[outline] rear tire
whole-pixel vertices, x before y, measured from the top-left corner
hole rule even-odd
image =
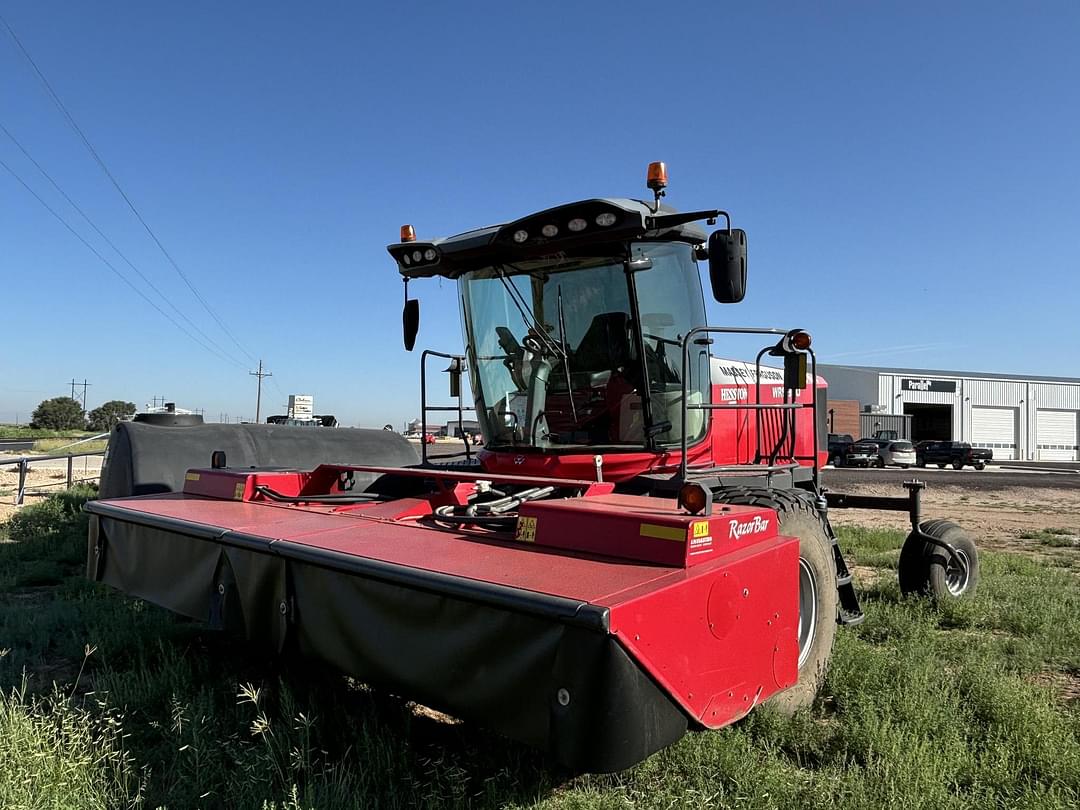
[[[910,535],[902,548],[898,568],[899,585],[902,593],[927,595],[936,600],[970,598],[974,595],[979,578],[979,565],[977,547],[967,532],[954,522],[946,520],[931,520],[920,523],[920,528],[925,534],[952,545],[965,562],[966,568],[959,566],[947,551],[931,543],[921,542]]]
[[[981,463],[973,465],[975,470],[979,470],[980,471],[984,469],[986,465]]]
[[[963,462],[959,460],[952,462],[952,467],[956,470],[962,470],[964,466],[965,466]]]
[[[780,533],[798,538],[800,542],[800,650],[798,683],[769,699],[768,703],[784,714],[791,714],[812,704],[824,680],[831,654],[837,625],[838,598],[835,563],[832,544],[811,495],[801,490],[775,490],[747,487],[733,487],[717,491],[714,502],[770,508],[777,512]],[[802,618],[811,611],[804,608],[804,599],[812,610],[812,618],[804,625]]]
[[[944,469],[946,466],[946,464],[944,463],[938,463],[937,466],[940,469]]]

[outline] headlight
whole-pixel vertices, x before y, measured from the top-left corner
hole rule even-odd
[[[522,229],[518,229],[520,230],[515,231],[512,238],[517,243],[523,243],[527,240],[529,236],[528,232]]]
[[[437,257],[437,252],[432,248],[427,248],[424,253],[424,259],[429,262],[434,261]]]
[[[595,219],[596,224],[602,227],[608,227],[612,225],[616,222],[616,215],[611,212],[604,212],[597,215]]]
[[[541,232],[544,237],[550,238],[555,237],[558,233],[558,227],[553,224],[547,224],[542,227]]]
[[[567,226],[571,232],[581,232],[587,227],[587,223],[585,219],[581,218],[575,218],[570,220]]]

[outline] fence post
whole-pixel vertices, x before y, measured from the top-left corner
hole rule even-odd
[[[69,454],[67,458],[67,489],[70,489],[72,487],[73,479],[73,456]]]
[[[28,462],[25,457],[20,459],[19,464],[19,483],[15,503],[16,507],[23,504],[25,489],[25,483],[28,466]]]

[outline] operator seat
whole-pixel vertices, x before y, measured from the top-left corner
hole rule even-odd
[[[594,316],[587,330],[572,355],[572,366],[573,376],[588,375],[581,383],[593,386],[605,384],[613,373],[624,372],[630,364],[629,317],[626,312],[608,312]]]
[[[603,414],[596,425],[608,441],[621,442],[639,440],[640,436],[632,429],[628,435],[624,435],[622,413],[626,410],[641,409],[639,389],[641,377],[639,365],[634,360],[630,337],[630,316],[624,312],[610,312],[595,315],[572,357],[575,387],[603,388]]]

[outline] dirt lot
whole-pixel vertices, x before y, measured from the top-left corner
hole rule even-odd
[[[923,494],[923,518],[949,518],[959,523],[971,532],[979,545],[992,548],[1038,549],[1039,540],[1020,536],[1050,529],[1066,529],[1074,539],[1080,537],[1080,489],[1063,486],[1059,477],[1027,475],[1032,484],[997,487],[975,487],[973,483],[986,484],[988,480],[957,476],[956,483],[931,482]],[[835,525],[857,525],[906,529],[909,525],[907,513],[846,509],[836,509],[829,513]],[[843,486],[834,486],[835,490],[864,495],[903,495],[906,491],[897,484],[868,478],[864,481],[846,481]]]

